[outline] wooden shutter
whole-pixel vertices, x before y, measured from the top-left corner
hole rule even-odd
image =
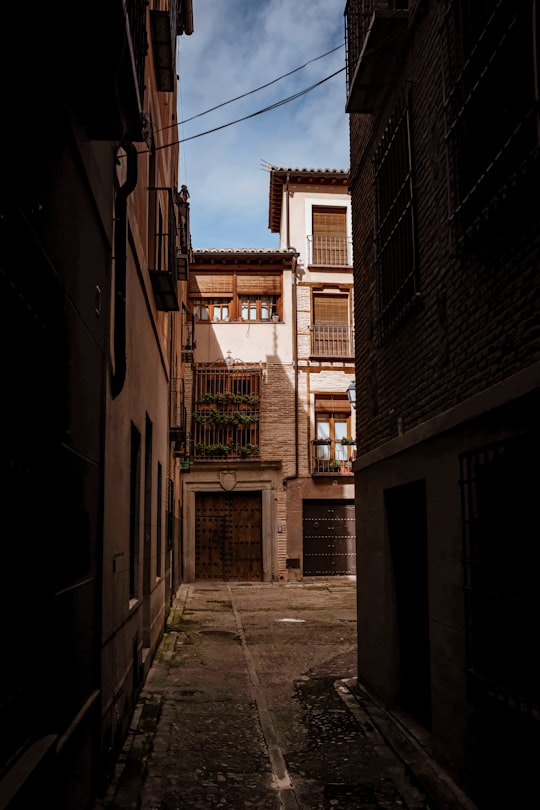
[[[218,274],[202,273],[195,273],[191,272],[189,282],[189,295],[196,298],[205,297],[232,297],[233,293],[233,276],[229,273]]]
[[[316,324],[327,324],[345,326],[349,326],[349,303],[348,296],[338,296],[322,295],[320,296],[315,296],[313,302],[313,322]]]
[[[326,207],[313,207],[313,235],[317,236],[321,235],[325,236],[346,237],[347,233],[346,214],[346,208]]]
[[[240,272],[237,276],[237,293],[245,295],[281,295],[281,274],[269,275],[240,274]]]
[[[351,407],[348,398],[338,395],[331,397],[328,395],[316,395],[315,404],[315,409],[318,414],[340,414],[349,415],[351,412]]]

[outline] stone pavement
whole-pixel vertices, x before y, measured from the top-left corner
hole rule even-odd
[[[236,583],[204,582],[182,585],[176,595],[167,628],[134,713],[130,733],[108,790],[95,809],[130,810],[267,810],[474,810],[474,806],[434,764],[424,744],[380,707],[356,681],[356,582],[346,577],[290,583]]]

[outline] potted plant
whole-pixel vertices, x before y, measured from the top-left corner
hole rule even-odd
[[[321,438],[317,439],[313,439],[312,441],[313,445],[321,446],[324,445],[330,445],[331,443],[331,439],[329,438]]]
[[[329,468],[333,471],[340,471],[341,469],[341,461],[334,459],[335,460],[331,460],[329,464]]]

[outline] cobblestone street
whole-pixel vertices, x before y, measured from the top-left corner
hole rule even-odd
[[[120,810],[241,809],[330,810],[355,810],[376,808],[412,810],[472,809],[473,805],[419,756],[420,747],[401,736],[402,756],[396,737],[390,745],[374,721],[378,714],[381,728],[391,728],[386,717],[356,683],[356,582],[345,579],[289,584],[218,583],[209,581],[180,587],[168,627],[137,706],[129,736],[114,778],[99,807]]]

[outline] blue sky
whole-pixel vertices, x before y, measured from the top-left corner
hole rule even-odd
[[[189,186],[192,247],[196,249],[215,248],[279,248],[279,237],[268,230],[268,205],[269,175],[265,165],[311,168],[349,169],[348,117],[345,112],[344,0],[193,0],[194,33],[178,39],[177,72],[179,76],[178,109],[180,144],[179,182]],[[226,127],[231,122],[262,110],[312,86],[336,72],[340,73],[309,92],[272,110]],[[234,103],[224,103],[239,96],[245,96]],[[264,85],[270,85],[257,92],[250,92]],[[317,58],[335,48],[334,53]],[[200,134],[218,128],[214,133]],[[275,80],[293,71],[292,75]]]

